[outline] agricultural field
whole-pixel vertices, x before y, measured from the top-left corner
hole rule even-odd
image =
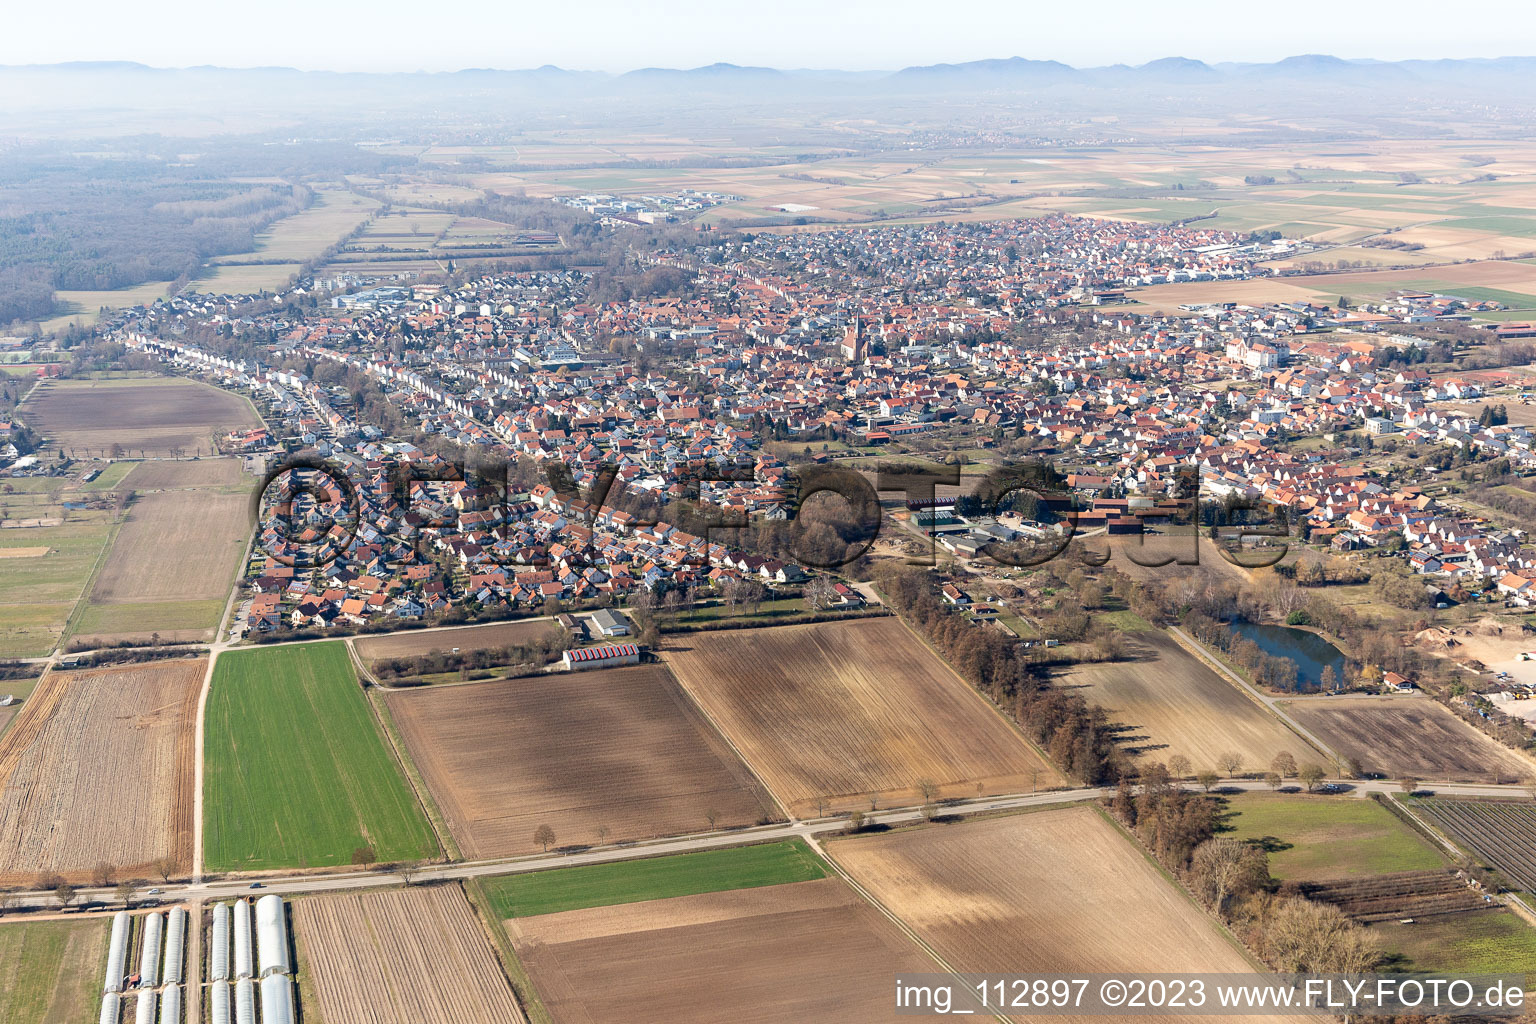
[[[1123,730],[1117,739],[1143,761],[1167,761],[1171,756],[1184,755],[1195,769],[1216,769],[1222,753],[1240,752],[1248,769],[1263,768],[1281,751],[1292,753],[1299,763],[1318,759],[1317,753],[1256,701],[1220,675],[1164,631],[1134,633],[1124,637],[1131,661],[1075,664],[1055,674],[1053,685],[1080,695],[1090,703],[1103,707],[1112,722]]]
[[[1415,921],[1410,924],[1386,922],[1371,925],[1369,929],[1389,958],[1388,969],[1428,974],[1464,973],[1477,974],[1523,973],[1529,977],[1536,974],[1536,931],[1510,911],[1499,909]]]
[[[468,857],[483,858],[536,852],[535,829],[549,824],[559,844],[597,843],[600,827],[610,842],[744,825],[779,817],[770,798],[663,666],[649,665],[461,685],[388,691],[384,699],[452,834]]]
[[[987,972],[1006,964],[1009,972],[1243,972],[1255,969],[1240,949],[1096,808],[1081,805],[952,825],[923,827],[874,836],[837,839],[827,845],[828,852],[865,890],[910,927],[958,972]]]
[[[1459,295],[1465,298],[1494,298],[1516,307],[1536,306],[1536,266],[1517,262],[1497,261],[1405,269],[1304,275],[1247,280],[1198,282],[1150,286],[1131,293],[1142,305],[1171,312],[1179,303],[1232,301],[1247,302],[1336,301],[1341,295],[1355,301],[1377,301],[1398,290],[1420,290]],[[1498,294],[1483,294],[1494,288]]]
[[[1281,880],[1300,882],[1441,868],[1447,862],[1437,849],[1386,808],[1370,799],[1247,792],[1225,797],[1225,836],[1262,844],[1269,853],[1270,873]]]
[[[41,1024],[73,1024],[97,1018],[106,965],[108,922],[103,918],[80,920],[24,923],[16,922],[0,925],[0,1020]]]
[[[359,196],[344,188],[318,189],[311,206],[291,216],[278,220],[258,236],[256,252],[218,257],[211,262],[220,267],[249,264],[255,261],[300,263],[316,258],[373,216],[379,205],[376,201]],[[211,291],[209,280],[194,282],[195,291]]]
[[[380,862],[434,857],[439,848],[422,808],[384,742],[342,641],[226,653],[218,659],[206,711],[205,754],[205,861],[211,870],[256,870],[284,867],[317,867],[349,864],[354,850],[367,844]]]
[[[1324,882],[1303,884],[1299,889],[1311,900],[1332,905],[1354,921],[1367,924],[1451,915],[1462,916],[1480,914],[1494,907],[1489,898],[1473,889],[1450,867],[1366,876]]]
[[[12,494],[0,494],[0,555],[4,560],[0,576],[0,658],[44,656],[56,646],[86,588],[112,534],[115,515],[110,509],[65,510],[60,502],[76,498],[64,481],[48,480],[48,486],[65,488],[58,496],[20,489]]]
[[[302,1002],[327,1024],[522,1024],[525,1020],[490,939],[459,885],[437,885],[298,899],[291,904],[305,994]]]
[[[842,622],[691,634],[672,640],[663,655],[680,680],[789,810],[800,817],[835,808],[868,807],[871,798],[887,804],[921,803],[923,783],[931,784],[931,797],[971,797],[985,793],[1017,792],[1060,783],[1061,777],[1012,727],[895,617]]]
[[[23,417],[54,446],[60,446],[83,457],[87,452],[106,456],[115,446],[124,454],[143,457],[214,452],[213,438],[235,429],[262,425],[247,399],[196,381],[173,378],[130,378],[126,379],[45,381],[37,386],[22,407]]]
[[[74,324],[87,327],[92,326],[99,320],[103,306],[110,309],[153,304],[155,300],[168,295],[172,281],[151,281],[139,285],[111,290],[60,290],[55,293],[59,311],[53,316],[40,322],[40,329],[46,333],[60,332]]]
[[[286,288],[304,267],[302,263],[255,263],[235,265],[213,265],[207,273],[189,286],[191,291],[212,295],[235,294],[258,294],[262,292],[277,292]]]
[[[498,918],[530,917],[591,908],[815,880],[827,876],[827,866],[801,839],[707,850],[689,853],[516,874],[487,879],[483,883],[489,901]]]
[[[1508,782],[1536,777],[1536,766],[1456,718],[1449,710],[1425,698],[1330,698],[1292,701],[1283,704],[1288,715],[1341,756],[1358,762],[1363,771],[1390,778],[1415,777],[1428,784],[1438,781],[1459,782]]]
[[[127,485],[140,492],[163,490],[199,489],[208,487],[248,489],[255,486],[256,478],[244,470],[241,459],[220,457],[189,460],[156,460],[122,464],[128,466],[131,471],[125,479]]]
[[[506,622],[442,629],[407,631],[387,635],[358,638],[353,642],[358,655],[370,664],[381,659],[411,657],[458,648],[462,653],[528,643],[560,627],[549,619],[532,621]]]
[[[100,862],[114,865],[122,875],[149,875],[154,861],[169,856],[182,870],[190,864],[192,849],[194,726],[196,704],[206,661],[179,659],[79,672],[50,672],[24,703],[15,721],[0,739],[0,880],[31,881],[42,871],[82,877]]]
[[[1499,801],[1435,799],[1414,800],[1413,807],[1427,815],[1430,820],[1459,844],[1471,850],[1485,863],[1499,871],[1513,887],[1529,892],[1536,892],[1536,806]]]
[[[549,196],[596,191],[620,194],[671,192],[684,187],[733,193],[742,199],[699,214],[699,223],[774,224],[769,231],[821,230],[850,224],[993,220],[1059,211],[1148,222],[1212,216],[1200,225],[1242,232],[1267,229],[1333,246],[1299,258],[1331,262],[1376,253],[1401,263],[1481,259],[1536,250],[1532,172],[1536,154],[1528,143],[1505,142],[1470,162],[1466,145],[1458,141],[1374,140],[1359,152],[1339,153],[1337,144],[1298,142],[1251,145],[1144,145],[918,156],[822,154],[812,161],[769,140],[612,137],[600,131],[528,134],[515,146],[433,147],[421,155],[428,161],[451,165],[468,156],[524,168],[476,173],[473,185],[493,191]],[[744,145],[755,158],[779,156],[783,162],[753,167],[638,167],[621,163],[739,155]],[[1238,129],[1213,120],[1189,118],[1180,127],[1209,140]],[[1358,243],[1389,230],[1397,240],[1424,246],[1416,251],[1361,248]],[[565,165],[546,169],[526,168],[537,163]],[[1268,177],[1268,184],[1249,183],[1249,177]],[[1500,180],[1476,180],[1488,172]]]
[[[249,491],[238,488],[203,488],[187,490],[163,490],[142,494],[131,503],[106,560],[97,575],[78,632],[119,639],[158,631],[164,638],[211,640],[248,542]]]
[[[720,1021],[782,1021],[896,1022],[890,986],[897,973],[936,969],[929,958],[889,920],[836,877],[812,881],[680,897],[515,919],[505,922],[515,948],[555,1024],[621,1020],[635,1024],[715,1024]]]

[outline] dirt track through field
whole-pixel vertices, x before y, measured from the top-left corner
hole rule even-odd
[[[663,666],[649,665],[484,683],[388,692],[385,699],[409,750],[456,839],[470,858],[538,852],[532,837],[539,825],[550,824],[559,844],[594,843],[600,826],[611,841],[706,830],[709,810],[717,812],[717,827],[751,824],[765,816],[777,818],[770,799]]]
[[[1248,972],[1254,969],[1247,959],[1183,893],[1172,886],[1130,841],[1093,808],[1082,806],[829,842],[826,850],[857,882],[919,934],[958,971],[982,973]],[[1096,1017],[1051,1017],[1055,1020],[1103,1021]],[[1169,1020],[1212,1021],[1213,1017],[1165,1018]]]
[[[910,1019],[895,1016],[890,984],[898,973],[937,970],[930,958],[889,920],[836,877],[820,880],[523,918],[506,923],[518,951],[556,1024],[597,1024],[616,1020],[632,1024],[718,1024],[723,1021],[886,1023]]]
[[[193,714],[205,664],[202,659],[167,661],[85,672],[49,673],[0,742],[0,881],[31,881],[44,870],[82,877],[98,862],[116,866],[120,876],[146,875],[156,858],[172,855],[183,868],[190,863],[192,831]]]
[[[315,995],[317,1018],[329,1024],[522,1024],[526,1021],[486,932],[458,884],[308,898],[293,902],[294,931]]]
[[[894,617],[798,626],[697,633],[672,639],[663,655],[678,677],[792,812],[802,816],[818,813],[817,798],[826,798],[828,809],[865,807],[872,794],[881,804],[921,802],[920,782],[931,781],[935,797],[973,797],[981,794],[1028,791],[1058,783],[1061,777],[992,709]]]

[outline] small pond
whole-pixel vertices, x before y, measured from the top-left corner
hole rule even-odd
[[[1337,680],[1345,682],[1345,657],[1336,647],[1319,635],[1305,630],[1287,626],[1255,623],[1239,620],[1230,625],[1234,632],[1251,640],[1269,656],[1289,658],[1296,664],[1299,684],[1305,689],[1316,689],[1320,687],[1324,668],[1332,664]]]

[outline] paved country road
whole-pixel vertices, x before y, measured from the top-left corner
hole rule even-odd
[[[588,864],[614,862],[762,842],[830,835],[846,830],[846,819],[837,817],[734,830],[692,834],[668,839],[542,854],[522,858],[429,864],[409,871],[411,883],[513,874]],[[350,871],[326,874],[250,874],[240,878],[164,885],[160,894],[149,898],[166,905],[194,900],[222,900],[250,894],[253,880],[262,883],[258,891],[282,894],[317,893],[406,884],[406,876],[397,871]],[[972,799],[945,804],[941,810],[945,816],[965,816],[1106,798],[1115,792],[1109,787],[1078,787]],[[1524,787],[1466,784],[1433,786],[1434,792],[1449,796],[1526,796]],[[923,818],[919,807],[905,807],[867,813],[866,823],[889,826],[911,823]],[[1399,791],[1398,783],[1382,780],[1339,782],[1356,798]],[[56,905],[51,892],[16,893],[16,906],[50,908]],[[78,890],[77,901],[114,903],[115,888]],[[1270,791],[1266,783],[1250,780],[1230,780],[1220,784],[1223,791]],[[146,889],[138,890],[137,898],[146,899]]]

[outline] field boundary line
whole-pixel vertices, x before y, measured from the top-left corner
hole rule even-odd
[[[359,686],[363,689],[363,696],[377,725],[387,741],[394,757],[413,793],[444,858],[462,860],[462,855],[452,843],[451,837],[444,839],[448,832],[445,820],[440,834],[438,825],[438,813],[426,792],[424,778],[418,783],[417,769],[404,748],[403,740],[394,733],[392,716],[386,721],[385,709],[381,708],[358,673],[358,657],[351,643],[351,638],[344,638],[343,642]]]
[[[194,755],[194,823],[193,882],[202,882],[205,870],[204,853],[206,803],[204,789],[206,784],[205,763],[205,735],[207,703],[210,695],[217,661],[222,651],[215,645],[209,652],[203,683],[200,689],[195,720]]]
[[[1206,651],[1200,643],[1189,636],[1180,626],[1170,626],[1167,631],[1187,650],[1259,706],[1320,755],[1337,765],[1342,760],[1324,742],[1294,721],[1273,702],[1260,693],[1250,684],[1237,675]]]
[[[963,688],[991,712],[1003,721],[1042,762],[1048,768],[1057,775],[1057,783],[1070,785],[1074,781],[1034,741],[1016,720],[988,698],[959,672],[940,651],[923,636],[892,606],[887,604],[892,616],[935,656],[939,662],[959,681]]]
[[[1128,828],[1112,814],[1098,801],[1092,801],[1093,808],[1109,825],[1123,836],[1137,851],[1202,917],[1215,926],[1221,936],[1260,972],[1268,973],[1272,970],[1251,950],[1242,942],[1226,923],[1204,906],[1200,902],[1178,877],[1156,858],[1133,830]]]
[[[494,918],[490,901],[484,890],[482,878],[468,878],[460,880],[461,888],[482,926],[488,930],[493,945],[498,951],[498,959],[524,1019],[532,1024],[553,1024],[553,1018],[543,1003],[525,967],[516,952],[514,944],[503,922]]]
[[[953,975],[961,974],[909,925],[881,902],[851,876],[828,852],[823,845],[819,836],[814,835],[808,836],[808,843],[832,868],[835,874],[859,896],[889,920],[920,949],[945,971]],[[995,1019],[1005,1022],[1010,1021],[1007,1016],[999,1012],[992,1015]]]
[[[129,502],[122,507],[121,517],[114,510],[112,523],[95,562],[76,599],[56,644],[55,649],[62,654],[65,646],[73,635],[87,608],[91,603],[90,596],[95,584],[126,521],[133,503]]]
[[[452,861],[463,861],[464,857],[454,838],[441,811],[437,806],[407,749],[384,699],[366,691],[365,696],[401,767],[416,796],[445,856]]]
[[[745,755],[706,708],[703,703],[677,672],[673,671],[669,663],[663,660],[662,663],[671,678],[685,694],[689,701],[738,759],[748,770],[774,803],[784,815],[788,824],[792,826],[797,824],[801,821],[792,813],[787,805],[761,775],[755,765]]]

